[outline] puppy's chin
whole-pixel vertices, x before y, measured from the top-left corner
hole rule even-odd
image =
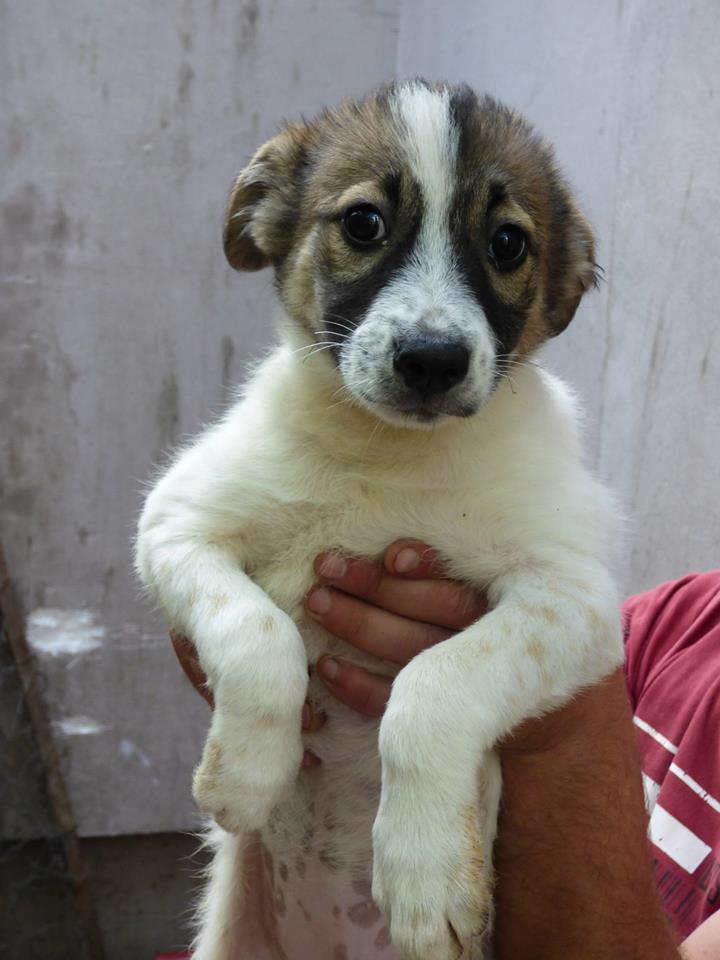
[[[482,405],[482,402],[444,403],[398,403],[383,399],[376,399],[366,394],[349,389],[349,391],[356,403],[374,415],[377,419],[392,426],[418,430],[432,430],[442,425],[466,419],[476,414]]]

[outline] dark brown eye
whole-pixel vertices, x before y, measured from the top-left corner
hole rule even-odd
[[[346,235],[355,246],[365,246],[377,243],[386,236],[386,229],[384,220],[379,210],[370,204],[362,204],[349,209],[343,217],[343,224]]]
[[[512,224],[503,224],[494,234],[490,243],[490,255],[499,270],[511,270],[519,267],[524,260],[527,252],[527,242],[525,233],[522,229]]]

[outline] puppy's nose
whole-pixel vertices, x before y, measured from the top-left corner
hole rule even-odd
[[[445,393],[466,378],[469,367],[470,352],[462,343],[443,341],[420,338],[403,342],[396,352],[394,359],[394,367],[401,375],[406,385],[426,397],[432,394]]]

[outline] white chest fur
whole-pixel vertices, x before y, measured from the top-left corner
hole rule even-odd
[[[372,857],[371,826],[381,800],[374,828],[374,897],[392,916],[392,939],[407,955],[453,956],[448,923],[462,941],[482,926],[489,909],[488,877],[500,780],[491,747],[518,722],[566,699],[580,686],[608,673],[621,657],[617,597],[605,565],[615,524],[608,496],[581,464],[572,400],[563,386],[536,367],[525,368],[476,417],[424,432],[374,425],[368,413],[333,403],[322,369],[301,364],[281,348],[257,371],[245,396],[221,423],[184,452],[147,499],[138,542],[138,567],[175,625],[193,638],[215,693],[216,712],[195,788],[200,803],[231,831],[261,828],[275,810],[265,835],[278,871],[307,859],[288,884],[284,908],[293,930],[306,910],[310,883],[316,900],[342,881],[345,891],[366,890]],[[342,708],[312,682],[310,691],[329,713],[328,725],[312,742],[324,765],[317,773],[296,775],[302,748],[297,722],[307,685],[306,665],[335,642],[302,615],[302,600],[313,581],[312,558],[329,549],[373,557],[403,535],[429,542],[445,557],[451,573],[487,590],[493,611],[472,627],[418,657],[399,674],[379,736],[383,771],[381,796],[377,727]],[[382,918],[369,905],[364,936],[382,937]],[[225,957],[209,945],[201,960]],[[432,905],[418,925],[418,904]],[[442,709],[442,717],[430,717],[429,702]],[[485,789],[477,790],[478,769]],[[348,648],[342,654],[363,659]]]

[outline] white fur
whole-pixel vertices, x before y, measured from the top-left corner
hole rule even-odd
[[[303,613],[303,598],[313,582],[313,557],[324,550],[376,557],[397,537],[415,536],[439,549],[452,574],[488,591],[492,610],[476,624],[420,655],[398,674],[379,735],[383,789],[373,831],[374,895],[388,918],[394,944],[406,960],[449,960],[458,954],[448,923],[464,943],[484,922],[490,896],[470,858],[481,849],[487,883],[501,779],[493,745],[521,721],[565,702],[577,689],[609,673],[621,660],[618,598],[607,565],[615,530],[614,511],[606,493],[581,464],[573,400],[560,382],[534,365],[513,372],[514,391],[504,382],[477,416],[421,432],[382,423],[358,406],[337,403],[338,375],[323,355],[302,361],[282,346],[257,368],[239,404],[179,456],[148,497],[139,526],[138,569],[176,628],[193,637],[217,703],[195,790],[200,804],[234,832],[263,827],[273,807],[278,810],[263,837],[277,859],[303,855],[317,865],[320,845],[332,842],[342,864],[339,873],[357,878],[370,869],[370,833],[379,791],[378,727],[340,706],[312,679],[309,693],[328,714],[328,725],[311,740],[324,765],[297,777],[301,753],[300,712],[307,685],[307,664],[329,649],[364,664],[364,655],[332,639]],[[328,922],[314,924],[315,956],[330,957],[343,931],[327,930],[338,877],[326,871],[324,908],[315,877],[314,896]],[[223,879],[216,879],[207,908],[207,925],[226,922],[220,918]],[[199,960],[231,960],[208,929]],[[297,958],[294,933],[279,918],[278,935],[286,952]],[[331,813],[344,823],[326,836],[321,821]],[[377,923],[360,955],[373,956]],[[289,886],[298,899],[304,882],[298,875]],[[217,859],[224,878],[230,853]],[[471,824],[479,831],[474,849]]]
[[[482,308],[456,269],[450,233],[450,210],[454,195],[454,181],[459,135],[451,114],[448,90],[432,90],[420,83],[401,86],[393,102],[393,113],[399,128],[408,168],[422,194],[423,216],[417,241],[408,262],[393,276],[371,305],[366,316],[342,349],[341,368],[345,382],[358,400],[383,419],[402,424],[409,419],[392,408],[399,380],[393,370],[393,344],[421,333],[424,337],[461,341],[470,351],[470,367],[465,381],[437,401],[440,413],[458,414],[461,410],[475,410],[487,400],[494,386],[496,348],[494,335]]]

